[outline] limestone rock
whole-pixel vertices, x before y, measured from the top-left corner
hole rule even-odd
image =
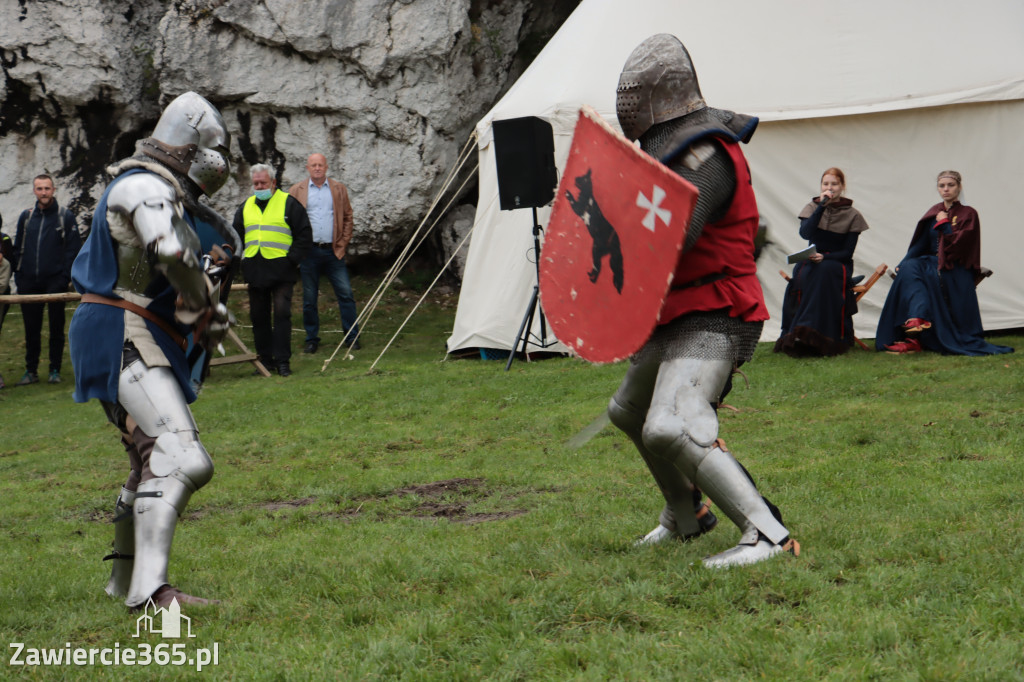
[[[513,0],[182,0],[172,3],[149,0],[112,3],[99,0],[0,3],[0,58],[5,76],[0,86],[0,207],[5,231],[12,232],[18,212],[32,204],[31,178],[46,171],[57,177],[58,200],[74,210],[84,228],[107,181],[104,166],[133,152],[135,141],[151,132],[163,105],[179,93],[194,89],[219,107],[232,133],[233,177],[209,202],[229,218],[250,191],[248,167],[261,161],[274,165],[282,188],[305,178],[305,157],[314,150],[326,154],[330,175],[348,185],[355,212],[355,234],[350,249],[351,258],[389,256],[419,224],[469,138],[476,120],[500,97],[579,1]],[[464,209],[447,224],[466,223]]]
[[[455,207],[445,214],[438,227],[442,247],[441,251],[446,255],[446,262],[451,256],[450,271],[460,282],[463,276],[471,239],[469,234],[473,226],[475,215],[475,209],[472,205],[465,204]]]

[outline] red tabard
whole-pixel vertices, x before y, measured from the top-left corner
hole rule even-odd
[[[769,318],[761,287],[756,275],[756,263],[754,259],[754,244],[759,221],[759,217],[748,165],[738,143],[720,137],[715,139],[729,153],[735,169],[736,188],[730,209],[721,220],[706,225],[693,248],[680,256],[675,272],[672,287],[667,296],[659,318],[659,324],[665,324],[680,316],[693,312],[727,309],[730,316],[749,321],[763,321]],[[703,285],[684,288],[686,283],[725,272],[726,277]]]

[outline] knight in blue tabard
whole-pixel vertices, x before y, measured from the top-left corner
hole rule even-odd
[[[83,297],[69,328],[70,351],[76,379],[74,398],[78,403],[98,398],[109,421],[117,427],[129,459],[130,473],[115,503],[112,573],[105,591],[137,609],[152,600],[158,606],[209,601],[177,590],[168,580],[168,564],[176,523],[192,495],[212,478],[214,464],[202,444],[189,405],[195,398],[185,348],[189,333],[203,348],[215,347],[229,327],[230,318],[203,266],[197,224],[209,224],[222,236],[225,252],[239,253],[238,237],[224,218],[198,201],[201,194],[212,195],[228,180],[230,135],[218,110],[200,95],[189,91],[173,100],[164,110],[151,137],[138,141],[135,154],[107,168],[113,179],[96,207],[90,234],[72,268],[72,281]]]

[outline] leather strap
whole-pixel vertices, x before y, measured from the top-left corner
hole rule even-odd
[[[697,287],[727,278],[729,275],[725,273],[717,273],[679,284],[674,284],[671,286],[671,290],[680,290]]]
[[[83,303],[95,303],[120,308],[136,314],[154,323],[163,331],[168,334],[175,343],[184,350],[187,348],[187,340],[165,320],[159,317],[148,309],[126,300],[111,298],[92,293],[83,293],[81,299]]]
[[[103,561],[117,559],[134,560],[134,554],[125,554],[115,551],[103,557]]]

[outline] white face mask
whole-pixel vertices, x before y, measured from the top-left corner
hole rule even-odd
[[[261,190],[255,190],[254,194],[257,199],[262,201],[269,200],[273,193],[273,189],[265,189]]]

